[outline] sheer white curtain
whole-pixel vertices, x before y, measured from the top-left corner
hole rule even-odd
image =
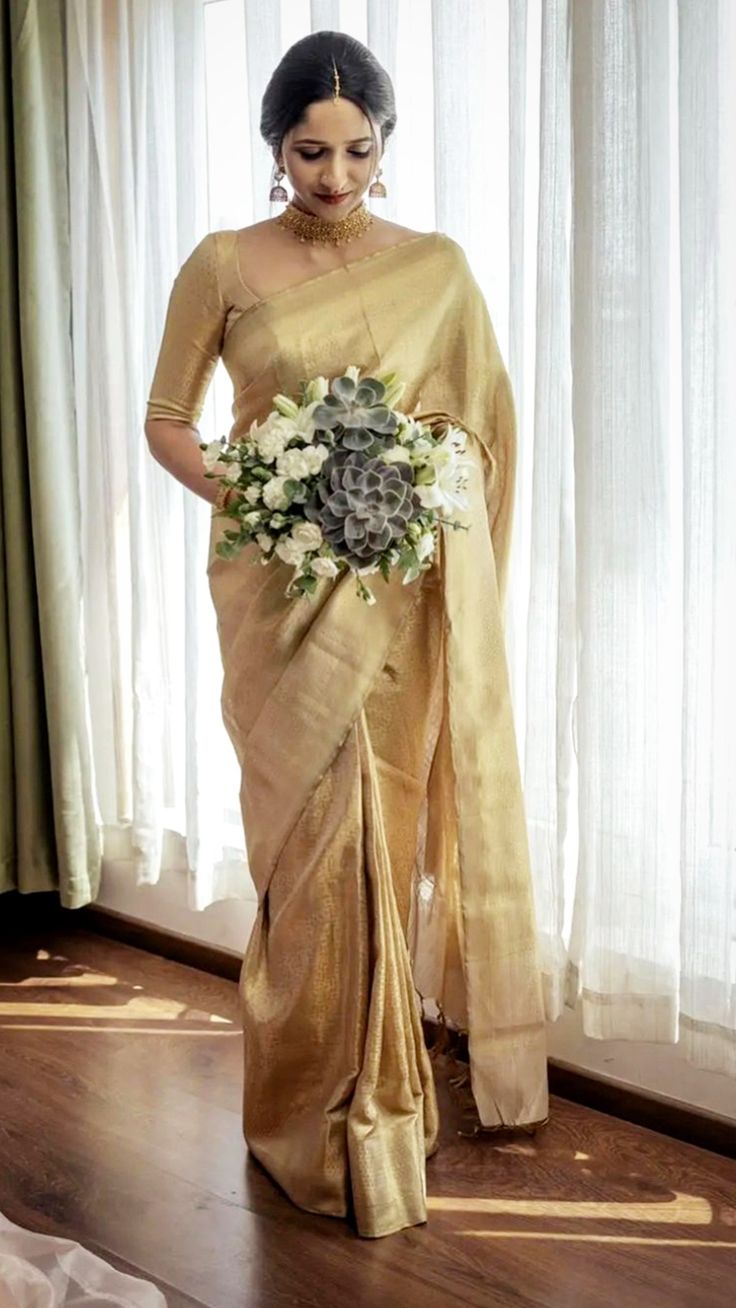
[[[176,271],[208,225],[204,13],[200,0],[112,0],[104,5],[73,0],[67,5],[74,358],[77,413],[81,446],[85,622],[91,726],[105,856],[128,861],[139,883],[156,882],[165,856],[190,868],[188,903],[198,909],[219,898],[249,892],[238,805],[238,777],[219,711],[219,657],[204,569],[209,521],[208,507],[190,495],[152,459],[142,435],[142,416],[168,295]]]
[[[383,169],[390,196],[377,211],[421,230],[439,228],[462,242],[484,291],[515,387],[520,441],[515,544],[508,619],[510,662],[524,778],[549,1015],[579,1002],[588,1035],[683,1043],[697,1065],[736,1075],[736,626],[734,379],[736,260],[729,235],[736,227],[736,14],[726,0],[392,0],[139,0],[71,1],[68,12],[77,397],[84,452],[86,611],[98,800],[110,850],[127,850],[141,880],[156,880],[173,831],[185,843],[192,907],[252,893],[239,821],[235,764],[219,718],[219,659],[205,575],[208,512],[153,463],[142,439],[142,415],[171,282],[182,260],[205,231],[267,217],[270,160],[258,132],[260,100],[268,75],[288,45],[311,29],[341,28],[368,42],[394,78],[400,121]],[[229,382],[218,371],[201,428],[206,440],[229,428]]]

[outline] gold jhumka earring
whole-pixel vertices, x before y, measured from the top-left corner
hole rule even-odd
[[[272,186],[269,195],[269,201],[272,203],[287,203],[289,198],[287,192],[281,184],[281,181],[285,174],[283,169],[275,165],[272,177]]]
[[[382,168],[379,166],[376,176],[369,188],[368,194],[370,198],[377,198],[384,199],[387,195],[387,190],[385,185],[380,179],[382,175]]]

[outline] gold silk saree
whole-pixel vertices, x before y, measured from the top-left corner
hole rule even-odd
[[[208,568],[223,663],[222,713],[242,770],[241,804],[249,860],[258,895],[257,917],[244,956],[239,986],[245,1042],[243,1125],[248,1147],[297,1205],[314,1212],[352,1217],[361,1236],[380,1236],[426,1220],[426,1158],[437,1148],[438,1116],[432,1068],[423,1037],[420,997],[435,1000],[451,1023],[468,1032],[471,1088],[481,1122],[488,1127],[539,1122],[547,1116],[546,1042],[526,830],[504,648],[502,616],[514,486],[515,424],[512,393],[483,298],[460,246],[440,232],[415,237],[260,299],[247,289],[238,265],[236,232],[222,231],[205,236],[175,279],[148,414],[196,423],[218,356],[234,381],[232,440],[267,415],[275,392],[296,393],[303,378],[341,375],[351,363],[365,372],[396,370],[408,384],[400,406],[417,415],[447,415],[467,430],[473,466],[466,531],[445,531],[431,569],[412,584],[371,578],[377,602],[370,608],[357,596],[352,576],[321,580],[313,600],[284,598],[291,570],[281,561],[254,567],[255,544],[227,562],[214,551],[228,520],[213,513]]]

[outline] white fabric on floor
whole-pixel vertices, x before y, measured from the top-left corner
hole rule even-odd
[[[120,1272],[73,1240],[39,1233],[20,1227],[0,1213],[0,1308],[166,1308],[166,1299],[152,1283]]]

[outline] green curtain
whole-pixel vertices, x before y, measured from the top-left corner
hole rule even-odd
[[[95,807],[84,668],[79,480],[72,368],[64,17],[64,0],[0,0],[0,50],[3,98],[0,149],[0,891],[34,892],[56,890],[64,907],[80,907],[96,897],[99,886],[101,850]]]

